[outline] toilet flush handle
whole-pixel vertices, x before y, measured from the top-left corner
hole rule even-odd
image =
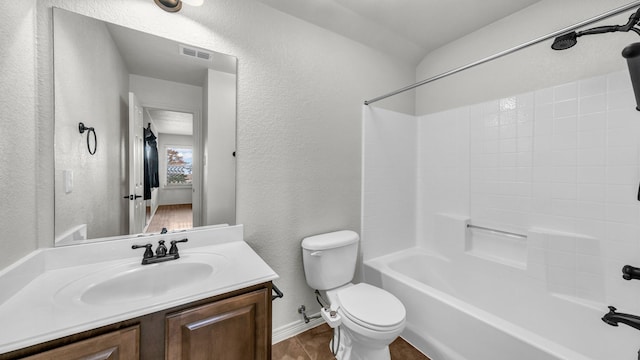
[[[316,251],[314,252],[313,252],[309,255],[312,256],[321,256],[323,252],[321,251]]]

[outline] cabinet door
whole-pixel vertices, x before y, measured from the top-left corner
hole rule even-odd
[[[91,338],[25,358],[23,360],[135,360],[139,359],[139,326],[135,326]]]
[[[263,289],[208,304],[167,316],[166,325],[166,360],[263,360],[270,359],[270,345],[269,341],[270,325],[269,311],[270,301],[268,289]]]

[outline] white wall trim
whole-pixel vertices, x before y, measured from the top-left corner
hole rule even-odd
[[[277,328],[273,329],[272,338],[272,344],[275,344],[313,328],[322,324],[326,321],[321,318],[311,320],[309,323],[306,323],[302,320],[295,321]],[[318,313],[309,316],[315,316],[320,315],[319,311]]]

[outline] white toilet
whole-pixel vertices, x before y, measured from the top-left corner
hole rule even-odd
[[[329,325],[337,329],[338,336],[334,336],[331,347],[337,349],[336,360],[391,360],[388,346],[404,330],[406,312],[402,303],[392,294],[384,290],[365,283],[351,284],[355,270],[359,237],[357,233],[350,231],[338,231],[305,238],[302,243],[305,274],[308,285],[314,289],[325,292],[330,305],[330,311],[323,310],[323,316]],[[329,315],[333,311],[334,316]]]

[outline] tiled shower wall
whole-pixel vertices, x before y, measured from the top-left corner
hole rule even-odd
[[[524,230],[534,226],[604,238],[612,233],[606,231],[607,225],[617,227],[621,224],[637,227],[639,219],[637,196],[638,186],[638,140],[640,136],[640,114],[636,110],[628,74],[622,72],[472,106],[470,110],[470,216],[475,220],[514,230]],[[615,240],[624,241],[617,234]]]
[[[438,249],[445,243],[461,239],[438,239],[435,234],[439,214],[450,214],[470,218],[470,223],[530,235],[524,244],[524,267],[539,270],[538,279],[545,281],[550,292],[600,302],[613,302],[620,307],[626,306],[639,310],[636,285],[622,280],[620,269],[626,264],[640,266],[640,203],[637,199],[640,176],[640,113],[636,109],[628,73],[623,71],[541,90],[416,118],[417,128],[411,127],[408,116],[394,114],[404,119],[395,130],[389,124],[394,120],[368,122],[365,108],[363,232],[368,247],[376,249],[372,256],[382,255],[384,251],[417,245]],[[397,237],[377,236],[374,227],[384,227],[389,235],[398,227],[393,223],[401,217],[403,226],[410,226],[412,215],[415,219],[416,239],[409,242],[400,236],[412,236],[409,230],[401,230]],[[416,137],[414,170],[402,173],[411,159],[406,152],[411,151],[412,137]],[[398,161],[397,172],[383,172],[377,158],[388,164]],[[415,215],[402,208],[402,204],[415,207]],[[376,214],[377,221],[366,221],[372,214]],[[372,141],[370,133],[377,133],[379,137]],[[415,195],[416,203],[411,205],[410,197]],[[383,123],[385,128],[371,129]],[[415,187],[409,182],[414,175]]]
[[[437,245],[452,239],[437,239],[429,226],[436,213],[456,213],[468,216],[474,224],[525,234],[534,229],[523,248],[526,268],[541,270],[532,273],[545,283],[548,291],[589,301],[604,302],[615,300],[616,304],[636,307],[633,285],[620,280],[620,269],[624,264],[640,265],[639,237],[640,233],[640,204],[637,200],[639,175],[640,114],[636,110],[628,72],[620,72],[584,80],[419,118],[419,171],[418,192],[422,194],[419,204],[419,230],[419,241],[426,245]],[[470,147],[458,147],[457,157],[432,156],[453,151],[446,146],[434,149],[434,144],[459,144],[459,137],[465,138]],[[460,199],[465,186],[460,180],[465,168],[469,169],[467,207]],[[446,165],[456,167],[457,172],[446,175]],[[450,121],[458,125],[455,134]],[[434,186],[432,177],[441,178]],[[458,182],[458,191],[450,187]]]

